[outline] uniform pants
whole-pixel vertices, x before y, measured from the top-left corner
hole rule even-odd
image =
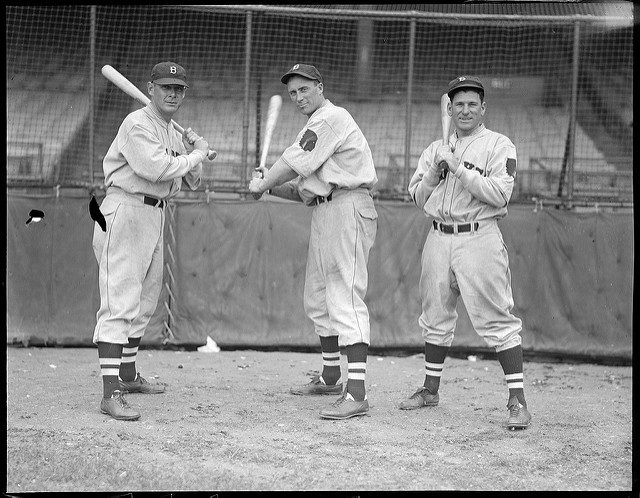
[[[422,271],[419,285],[422,302],[422,312],[419,321],[424,341],[435,345],[447,347],[452,344],[457,318],[456,304],[458,297],[462,299],[474,329],[489,346],[501,351],[521,344],[522,321],[511,313],[514,303],[512,295],[508,253],[496,220],[481,221],[477,231],[454,234],[443,233],[432,227],[427,237],[422,254]]]
[[[129,338],[143,337],[147,325],[156,308],[162,285],[163,269],[163,241],[164,209],[142,203],[142,196],[134,196],[120,192],[116,194],[107,194],[100,208],[108,224],[106,233],[96,224],[94,228],[93,247],[99,268],[100,307],[96,315],[97,323],[94,331],[93,342],[104,342],[120,344],[126,344]]]
[[[331,201],[320,204],[313,208],[304,291],[304,303],[305,311],[314,324],[316,333],[320,336],[339,336],[339,346],[347,346],[359,343],[370,344],[370,328],[368,308],[364,301],[368,285],[368,257],[377,233],[377,214],[373,200],[367,189],[353,190],[335,190]]]

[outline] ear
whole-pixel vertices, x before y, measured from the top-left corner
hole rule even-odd
[[[147,90],[149,94],[149,95],[153,95],[153,90],[154,86],[152,82],[147,82]]]
[[[483,101],[481,105],[481,116],[485,116],[484,115],[486,111],[486,101]]]

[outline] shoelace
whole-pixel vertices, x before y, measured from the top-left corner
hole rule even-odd
[[[334,407],[338,407],[342,404],[347,400],[346,395],[346,391],[344,391],[340,398],[337,399],[333,404]]]
[[[511,405],[509,408],[511,417],[512,416],[518,416],[520,413],[520,405],[518,404],[514,404],[516,405]]]
[[[149,384],[149,382],[144,378],[138,374],[137,379],[134,379],[134,383],[136,380],[140,381],[141,384]]]
[[[411,399],[415,399],[418,397],[422,397],[422,395],[426,390],[426,388],[422,387],[424,388],[421,388],[413,394],[410,398]]]
[[[130,406],[124,397],[122,392],[118,391],[114,391],[113,396],[112,396],[123,408],[127,408]]]

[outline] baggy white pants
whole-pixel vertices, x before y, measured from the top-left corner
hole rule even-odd
[[[313,321],[318,336],[338,336],[340,347],[360,343],[370,344],[370,330],[369,313],[365,300],[368,284],[368,258],[377,233],[377,214],[372,197],[367,189],[352,190],[335,190],[331,201],[320,204],[313,208],[304,291],[304,305],[307,316]]]
[[[100,307],[96,315],[97,323],[94,331],[93,342],[106,342],[126,345],[129,337],[135,338],[143,336],[147,325],[156,308],[162,287],[163,267],[163,243],[164,209],[147,205],[142,202],[142,196],[134,196],[119,192],[115,194],[107,194],[100,207],[107,224],[107,231],[103,232],[99,225],[95,223],[93,239],[93,248],[99,267]]]
[[[508,254],[501,232],[495,220],[481,221],[477,231],[454,234],[447,234],[431,228],[424,246],[422,256],[422,271],[419,285],[422,302],[422,312],[419,322],[425,342],[446,347],[451,345],[458,315],[456,309],[457,298],[461,297],[475,331],[482,337],[489,346],[501,351],[521,344],[522,321],[511,313],[514,304],[512,293]]]

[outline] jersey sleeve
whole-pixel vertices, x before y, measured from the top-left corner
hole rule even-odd
[[[151,182],[157,182],[170,180],[183,177],[204,160],[205,154],[197,149],[186,155],[173,155],[160,141],[156,136],[153,130],[147,128],[140,124],[134,124],[124,135],[120,150],[129,165],[137,175]]]
[[[281,157],[287,165],[303,178],[307,178],[320,168],[333,154],[340,146],[342,142],[339,135],[330,123],[322,118],[317,120],[310,120],[307,125],[298,135],[295,142],[284,151]]]
[[[517,159],[515,146],[506,136],[500,136],[488,158],[485,177],[476,170],[468,169],[460,165],[455,175],[469,192],[476,198],[488,204],[498,208],[507,206],[513,191],[516,172]]]
[[[418,208],[422,209],[434,190],[438,185],[441,179],[440,174],[437,169],[437,165],[434,164],[435,150],[439,142],[434,142],[425,149],[418,160],[418,166],[409,183],[408,190],[411,197]]]

